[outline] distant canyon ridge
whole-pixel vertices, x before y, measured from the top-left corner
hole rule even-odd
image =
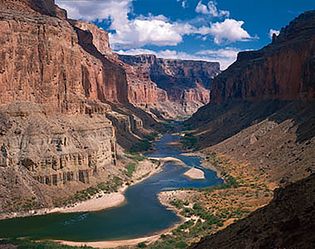
[[[53,206],[57,202],[56,198],[64,199],[78,191],[121,175],[124,169],[124,163],[117,159],[124,149],[129,149],[148,135],[162,128],[159,122],[165,118],[178,118],[190,115],[203,105],[209,102],[209,89],[212,80],[220,71],[219,64],[215,63],[159,59],[152,55],[130,56],[121,56],[114,53],[110,47],[108,33],[92,24],[67,18],[67,12],[56,5],[53,0],[0,0],[0,124],[0,172],[3,177],[0,180],[0,211],[14,211],[16,207],[29,207],[36,208]]]

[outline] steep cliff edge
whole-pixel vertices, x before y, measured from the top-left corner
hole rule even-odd
[[[277,190],[271,203],[222,230],[203,239],[191,248],[195,249],[218,248],[313,248],[315,239],[313,231],[315,226],[314,213],[315,160],[314,156],[315,146],[315,80],[314,76],[315,68],[315,11],[308,11],[298,17],[282,30],[279,36],[274,35],[272,43],[260,50],[240,53],[236,62],[214,79],[211,89],[211,102],[196,113],[186,124],[191,136],[195,135],[199,148],[206,156],[216,155],[232,163],[229,169],[236,171],[241,176],[252,170],[255,174],[256,182],[263,181],[265,185],[270,187],[281,186],[285,188]]]
[[[0,120],[0,174],[4,177],[0,178],[0,211],[13,211],[17,208],[27,209],[51,206],[61,199],[65,199],[79,191],[102,182],[111,181],[114,176],[124,177],[124,165],[117,161],[117,137],[128,138],[126,147],[141,138],[143,125],[154,121],[131,105],[128,100],[128,88],[125,71],[111,51],[107,33],[90,24],[79,21],[68,20],[66,12],[55,5],[53,0],[46,1],[42,0],[0,0],[0,7]],[[119,127],[123,125],[128,128],[124,130]],[[122,146],[126,140],[120,139]]]
[[[251,166],[269,174],[269,181],[278,183],[297,180],[307,176],[311,172],[315,170],[315,163],[313,153],[315,146],[314,130],[315,124],[315,80],[314,76],[315,68],[315,11],[309,11],[299,16],[283,29],[278,37],[274,37],[271,44],[258,51],[243,52],[238,55],[238,60],[227,69],[215,78],[211,87],[211,103],[203,107],[186,122],[187,126],[195,129],[192,133],[197,136],[199,145],[207,154],[211,151],[225,155],[239,162],[247,163]]]
[[[210,98],[209,87],[213,78],[220,73],[220,67],[219,63],[206,62],[200,61],[192,61],[165,59],[158,58],[154,55],[139,55],[135,56],[125,55],[118,55],[120,60],[125,63],[129,85],[129,98],[130,102],[138,106],[150,106],[159,110],[162,114],[169,112],[170,116],[177,116],[191,115],[199,108],[209,102]]]
[[[215,79],[211,88],[212,93],[211,98],[212,103],[224,103],[230,100],[239,100],[258,101],[271,99],[284,100],[298,100],[315,99],[315,79],[314,75],[315,61],[315,11],[309,11],[299,16],[286,27],[282,29],[279,36],[274,36],[272,43],[260,50],[244,52],[239,53],[237,61],[233,64],[223,73]]]
[[[315,228],[315,194],[315,176],[314,174],[285,188],[276,190],[274,199],[266,206],[252,213],[246,218],[231,225],[222,231],[203,239],[198,243],[190,247],[192,249],[227,249],[231,248],[236,249],[250,248],[254,249],[263,248],[282,248],[293,249],[298,248],[309,249],[314,248],[315,238],[314,230]]]

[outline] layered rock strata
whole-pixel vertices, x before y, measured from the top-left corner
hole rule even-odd
[[[270,99],[287,100],[303,100],[315,98],[315,79],[314,75],[315,67],[315,11],[309,11],[304,13],[294,20],[286,27],[282,29],[279,36],[274,36],[272,43],[260,50],[256,51],[241,52],[238,56],[237,61],[233,64],[223,73],[215,79],[211,88],[211,99],[212,103],[223,103],[232,100],[239,100],[258,101]]]
[[[210,99],[209,87],[213,78],[220,73],[220,67],[219,63],[196,61],[175,60],[158,58],[154,55],[139,55],[135,56],[125,55],[119,55],[119,59],[124,61],[129,85],[129,98],[130,102],[138,106],[152,106],[156,108],[162,113],[169,112],[170,116],[182,115],[190,115],[195,112],[198,108],[208,103]]]
[[[111,107],[115,105],[128,105],[128,91],[125,71],[112,54],[108,40],[108,34],[91,24],[67,19],[66,12],[55,5],[54,1],[6,0],[0,2],[0,93],[0,172],[3,177],[0,182],[1,210],[11,210],[15,204],[22,207],[24,202],[30,200],[40,207],[51,206],[55,199],[62,196],[63,198],[100,181],[104,182],[119,173],[116,156],[116,130],[112,122],[105,116],[109,113],[118,114]],[[131,135],[131,139],[139,139],[139,137]]]

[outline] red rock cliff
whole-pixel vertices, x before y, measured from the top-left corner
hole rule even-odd
[[[269,99],[289,100],[304,99],[311,99],[315,98],[315,11],[310,11],[301,15],[293,21],[286,27],[282,29],[280,35],[274,38],[272,43],[260,50],[239,53],[237,61],[215,79],[212,86],[211,99],[212,103],[221,103],[230,100],[244,100],[257,101]]]
[[[129,101],[137,105],[149,105],[153,103],[163,105],[167,101],[171,109],[173,108],[178,115],[192,114],[200,107],[208,103],[210,99],[209,88],[213,77],[220,73],[219,67],[219,63],[215,63],[198,61],[191,61],[164,59],[157,58],[155,55],[140,55],[136,56],[122,55],[118,57],[127,65],[127,75],[133,75],[129,81]],[[136,77],[141,80],[135,80]]]
[[[0,148],[0,174],[4,176],[0,181],[1,190],[0,203],[0,211],[14,210],[14,203],[19,203],[31,197],[39,207],[52,206],[52,201],[62,196],[65,197],[100,181],[104,182],[111,176],[111,172],[118,172],[116,158],[116,132],[112,122],[105,117],[110,113],[117,115],[108,103],[128,105],[126,73],[111,54],[107,32],[98,29],[93,25],[67,20],[65,11],[57,7],[52,0],[0,0]],[[124,116],[127,124],[129,116]],[[15,185],[10,183],[14,179]]]
[[[115,102],[127,102],[127,86],[125,73],[123,68],[102,56],[103,52],[109,50],[109,44],[104,31],[100,31],[101,35],[96,37],[94,41],[102,40],[98,43],[93,43],[93,36],[91,32],[72,25],[68,21],[56,14],[56,10],[63,12],[50,1],[24,1],[5,1],[1,3],[0,8],[1,13],[0,26],[1,35],[0,40],[1,45],[0,52],[0,88],[2,93],[0,97],[0,104],[5,104],[14,101],[29,101],[46,105],[49,111],[80,113],[84,112],[83,104],[85,99]]]

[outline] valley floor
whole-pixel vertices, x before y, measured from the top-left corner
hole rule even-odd
[[[245,217],[250,213],[263,206],[269,203],[273,196],[273,191],[274,186],[265,182],[263,177],[256,177],[260,174],[249,169],[245,164],[241,164],[225,159],[223,155],[194,153],[190,155],[202,156],[203,160],[203,166],[217,171],[217,174],[225,179],[225,184],[216,187],[196,190],[192,189],[188,190],[184,190],[168,191],[160,193],[159,198],[160,202],[177,213],[182,219],[182,223],[151,236],[129,240],[88,242],[90,243],[82,242],[58,241],[61,244],[73,246],[87,246],[95,248],[141,248],[142,245],[152,249],[183,248],[195,242],[197,242],[203,237],[223,229],[232,223]]]

